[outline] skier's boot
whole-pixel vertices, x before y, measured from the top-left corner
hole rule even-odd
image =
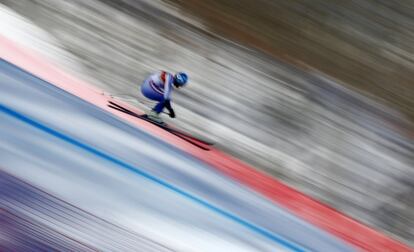
[[[164,123],[160,116],[159,115],[159,114],[152,110],[151,111],[147,113],[147,118],[157,123],[162,124]]]

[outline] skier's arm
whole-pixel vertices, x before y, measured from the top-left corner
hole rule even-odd
[[[164,102],[165,107],[165,109],[166,107],[169,112],[169,116],[172,118],[175,118],[175,113],[172,107],[171,108],[171,104],[170,100],[165,100],[165,104]]]
[[[171,75],[167,74],[165,78],[164,87],[164,100],[170,100],[171,92],[172,88],[172,84]]]
[[[171,98],[172,82],[171,75],[168,74],[165,79],[164,88],[164,103],[165,109],[166,107],[169,112],[169,116],[172,118],[176,117],[175,116],[175,113],[171,106],[171,101],[170,103]]]

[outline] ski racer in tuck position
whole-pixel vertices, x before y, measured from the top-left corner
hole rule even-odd
[[[141,91],[144,96],[149,99],[154,100],[159,102],[155,106],[147,115],[148,118],[154,121],[159,123],[163,123],[163,122],[159,115],[165,108],[169,111],[169,115],[171,118],[175,118],[175,113],[171,105],[171,95],[174,87],[177,88],[183,87],[187,84],[188,80],[187,74],[183,72],[179,72],[174,75],[165,71],[162,71],[151,75],[142,83],[141,87]]]

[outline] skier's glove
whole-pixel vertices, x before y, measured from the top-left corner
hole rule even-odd
[[[170,108],[169,113],[170,118],[175,118],[175,113],[173,109],[171,109]]]
[[[175,118],[175,113],[171,106],[170,100],[166,100],[165,102],[165,106],[169,112],[169,116],[172,118]]]

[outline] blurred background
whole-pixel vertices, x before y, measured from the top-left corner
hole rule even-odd
[[[367,0],[349,1],[322,1],[212,0],[208,1],[184,0],[102,0],[74,1],[38,0],[25,1],[1,0],[2,33],[8,36],[17,36],[20,42],[46,55],[54,63],[116,97],[144,109],[152,105],[139,93],[139,84],[151,73],[158,70],[175,71],[186,71],[190,77],[189,87],[175,92],[173,101],[177,114],[174,124],[189,131],[215,140],[219,148],[360,221],[374,227],[399,240],[414,246],[414,83],[414,1]],[[6,19],[11,19],[16,30],[10,34]]]

